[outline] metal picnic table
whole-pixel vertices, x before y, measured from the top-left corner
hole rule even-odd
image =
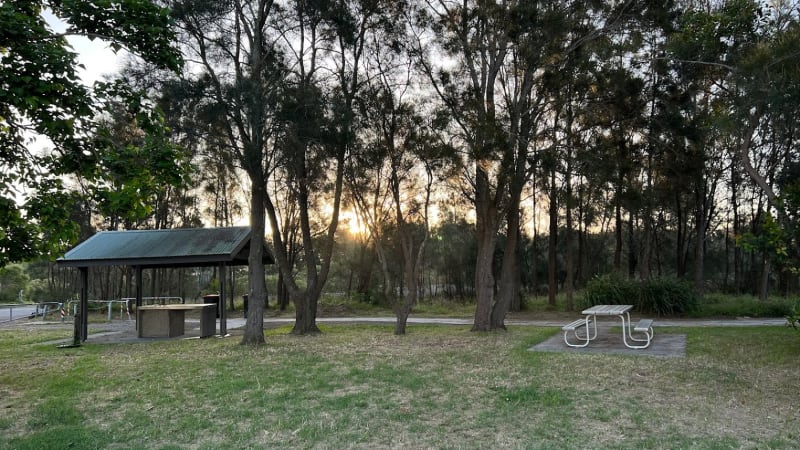
[[[622,322],[622,332],[623,342],[626,347],[634,349],[639,349],[648,347],[653,339],[652,320],[648,319],[642,319],[634,326],[631,325],[630,312],[634,305],[596,305],[582,311],[584,318],[576,320],[562,327],[564,334],[564,340],[567,345],[573,347],[586,347],[593,340],[597,337],[597,316],[616,316],[620,318]],[[577,339],[583,342],[578,344],[570,342],[567,337],[570,330],[572,331]],[[633,336],[633,332],[643,333],[645,337],[644,339]],[[578,335],[578,330],[582,328],[584,332],[584,336]],[[593,327],[590,333],[590,325]]]

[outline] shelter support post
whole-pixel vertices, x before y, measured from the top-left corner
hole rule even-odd
[[[138,333],[140,326],[140,321],[141,317],[140,308],[142,306],[143,290],[143,279],[142,275],[143,271],[141,266],[134,266],[135,274],[135,295],[136,317],[136,329]]]
[[[221,263],[219,267],[219,275],[220,293],[218,306],[220,314],[220,322],[219,326],[220,332],[220,336],[223,337],[227,335],[227,324],[226,301],[226,289],[227,279],[226,281],[227,264]]]
[[[80,342],[85,342],[88,337],[88,267],[80,267],[79,269],[81,282],[80,299],[80,320],[81,320],[79,329],[80,337],[79,335]]]

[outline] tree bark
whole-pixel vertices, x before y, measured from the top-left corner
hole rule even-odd
[[[550,175],[549,224],[548,251],[548,303],[551,307],[556,305],[556,297],[558,290],[558,284],[557,273],[558,269],[557,256],[558,228],[558,194],[556,182],[556,170],[552,169]]]
[[[497,207],[492,198],[489,185],[488,174],[482,166],[482,161],[477,161],[476,166],[476,186],[475,190],[477,255],[475,272],[475,282],[477,302],[472,331],[491,331],[491,310],[493,302],[495,283],[493,271],[493,260],[496,247],[498,226]]]
[[[514,297],[519,295],[518,285],[515,281],[519,272],[519,261],[518,257],[519,241],[519,228],[520,224],[519,215],[519,204],[521,195],[515,195],[509,208],[507,215],[507,238],[505,243],[502,264],[502,269],[499,290],[496,301],[492,307],[490,329],[493,330],[506,330],[504,319],[510,309]]]
[[[693,278],[694,290],[699,296],[703,296],[705,291],[704,268],[706,225],[705,196],[704,181],[698,180],[698,185],[695,190],[695,199],[696,203],[695,208],[696,241],[693,272]]]
[[[241,344],[246,345],[260,345],[265,343],[263,328],[264,307],[266,303],[266,296],[265,269],[263,261],[263,256],[265,228],[264,197],[265,189],[256,185],[251,191],[251,224],[250,251],[248,257],[249,274],[248,279],[248,310],[244,333]]]

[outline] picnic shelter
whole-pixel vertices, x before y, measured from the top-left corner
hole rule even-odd
[[[126,266],[133,268],[135,275],[135,302],[137,309],[137,329],[139,325],[139,309],[142,305],[142,273],[145,269],[218,266],[220,270],[220,298],[219,335],[227,335],[227,319],[225,309],[226,267],[248,265],[252,231],[250,227],[223,227],[219,228],[201,228],[107,231],[99,232],[69,251],[57,261],[57,265],[63,267],[75,267],[79,269],[81,282],[79,318],[81,327],[76,330],[76,339],[85,342],[88,336],[88,301],[89,267]],[[262,261],[266,264],[274,264],[273,257],[264,244]]]

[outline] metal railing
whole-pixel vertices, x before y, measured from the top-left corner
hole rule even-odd
[[[9,310],[7,315],[4,311],[0,311],[0,323],[26,318],[41,317],[43,321],[54,312],[58,313],[62,322],[69,316],[74,317],[78,312],[80,300],[74,299],[66,301],[50,301],[34,303],[24,303],[0,304],[0,310]],[[135,301],[135,297],[109,300],[88,300],[89,311],[106,311],[108,321],[112,321],[115,305],[119,305],[119,319],[131,319],[130,312]],[[143,297],[143,304],[166,304],[185,303],[183,297],[171,296],[161,297]],[[15,308],[18,314],[14,315]],[[18,310],[24,311],[21,315]]]
[[[87,300],[89,311],[99,311],[105,309],[107,312],[107,320],[110,321],[113,319],[113,311],[115,303],[119,305],[119,318],[121,320],[127,317],[127,321],[131,319],[130,313],[136,298],[120,298],[122,299],[104,300]],[[157,303],[161,304],[184,303],[183,297],[163,296],[165,297],[142,297],[143,304],[152,304]],[[77,313],[79,300],[71,300],[67,303],[66,310],[71,311],[73,316]],[[62,316],[62,321],[65,319]]]
[[[49,302],[29,303],[0,304],[0,309],[7,309],[9,314],[0,313],[0,322],[8,322],[24,318],[31,318],[41,316],[42,320],[46,320],[48,314],[54,310],[59,311],[63,305],[63,302],[53,301]],[[14,317],[14,309],[26,311],[22,314],[20,314]]]
[[[113,319],[113,308],[114,304],[119,304],[120,312],[120,321],[127,315],[127,320],[130,320],[130,311],[128,302],[124,299],[114,300],[88,300],[88,311],[100,311],[107,310],[107,320],[110,321]],[[68,311],[72,310],[72,316],[77,315],[78,309],[80,302],[79,300],[71,300],[67,303],[66,310]],[[62,322],[65,318],[62,314]]]

